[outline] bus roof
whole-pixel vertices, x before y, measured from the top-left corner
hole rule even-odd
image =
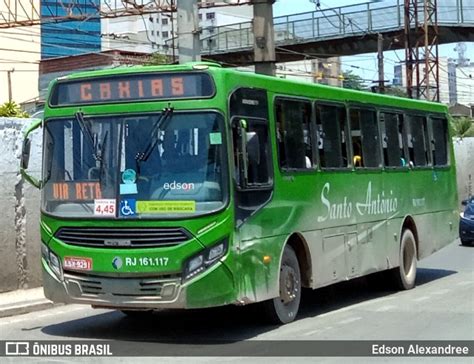
[[[255,87],[264,88],[276,94],[303,97],[312,97],[323,100],[344,102],[349,100],[363,104],[370,104],[388,106],[398,108],[405,108],[444,113],[447,112],[447,106],[438,103],[401,97],[354,90],[303,81],[282,79],[277,77],[258,74],[252,72],[239,70],[234,68],[223,68],[219,64],[211,62],[194,62],[185,64],[167,65],[122,67],[90,71],[78,72],[60,78],[55,81],[61,81],[119,75],[141,73],[164,72],[193,71],[191,70],[206,70],[215,75],[219,74],[227,76],[226,78],[229,82],[239,84],[244,87]]]

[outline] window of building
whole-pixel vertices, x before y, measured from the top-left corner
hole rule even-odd
[[[407,159],[405,155],[403,144],[403,136],[404,132],[403,127],[403,119],[402,115],[394,113],[382,112],[380,114],[380,127],[382,135],[382,141],[384,160],[385,167],[403,167],[407,165]]]
[[[284,169],[307,169],[313,167],[313,161],[311,137],[310,127],[311,113],[311,106],[310,102],[297,100],[281,99],[277,99],[275,103],[275,114],[277,126],[277,135],[279,162],[280,166]]]
[[[406,116],[407,121],[406,125],[407,141],[410,161],[411,165],[417,167],[424,166],[428,165],[428,161],[427,134],[427,126],[426,117],[410,115]]]
[[[353,153],[353,164],[356,168],[359,167],[375,168],[380,167],[381,161],[380,153],[379,134],[376,116],[376,112],[373,110],[361,108],[350,108],[350,119],[351,141]]]
[[[168,25],[168,19],[167,18],[163,18],[162,21],[162,25]]]
[[[163,39],[164,38],[168,38],[169,36],[169,32],[167,31],[163,31],[162,34]]]
[[[198,18],[200,22],[202,19],[202,14],[200,14],[202,13],[198,14]]]
[[[444,166],[448,164],[448,156],[447,139],[448,135],[447,124],[447,120],[444,118],[431,118],[431,124],[432,134],[431,141],[432,157],[433,165],[438,166]]]
[[[210,13],[206,13],[206,19],[208,20],[215,19],[215,12],[208,12]]]
[[[317,123],[316,127],[317,131],[317,141],[319,153],[319,160],[321,168],[344,168],[348,166],[346,137],[347,133],[346,128],[346,111],[345,106],[317,104],[316,109],[316,117]]]

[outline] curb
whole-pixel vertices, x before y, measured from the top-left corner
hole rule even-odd
[[[26,302],[21,302],[14,304],[0,305],[0,318],[8,317],[18,315],[44,310],[55,307],[65,305],[61,303],[54,303],[46,299],[37,299],[39,300],[34,300]]]

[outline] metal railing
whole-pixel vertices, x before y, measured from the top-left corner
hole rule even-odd
[[[403,29],[404,25],[404,11],[403,0],[392,0],[382,3],[366,3],[278,17],[274,18],[275,41],[277,46],[320,40],[333,39],[375,33],[381,33]],[[201,37],[203,54],[224,53],[246,49],[253,47],[253,36],[252,21],[204,29]],[[438,25],[443,26],[474,26],[474,0],[438,0]],[[419,13],[424,14],[422,6]]]

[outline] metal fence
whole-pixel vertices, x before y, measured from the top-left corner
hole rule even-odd
[[[381,3],[367,3],[278,17],[274,18],[275,41],[277,46],[307,42],[317,39],[321,40],[332,39],[375,33],[380,33],[403,29],[404,25],[404,9],[403,0],[393,0]],[[253,35],[252,22],[239,23],[204,29],[202,39],[202,54],[224,53],[253,47]],[[438,0],[438,24],[445,26],[474,26],[474,0]],[[423,5],[420,9],[421,17],[423,13]]]

